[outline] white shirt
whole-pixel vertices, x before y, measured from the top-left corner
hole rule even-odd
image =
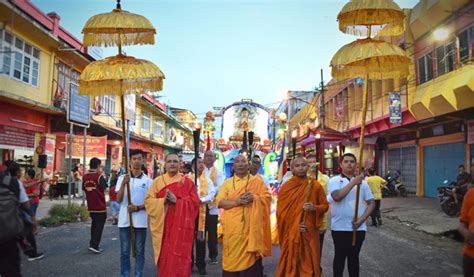
[[[143,173],[139,178],[131,177],[130,181],[130,185],[131,199],[133,205],[143,205],[144,203],[147,192],[153,181],[148,176]],[[130,226],[129,221],[129,217],[127,207],[128,206],[127,189],[125,188],[122,202],[120,202],[120,209],[118,219],[118,227],[121,228]],[[148,224],[148,218],[145,209],[132,213],[133,226],[136,228],[147,228]],[[123,179],[123,174],[118,179],[116,185],[115,192],[118,193],[122,185]]]
[[[29,201],[29,199],[26,193],[24,186],[24,185],[18,178],[19,192],[19,203],[24,203]]]
[[[221,186],[225,179],[225,177],[223,173],[216,168],[215,167],[207,168],[205,165],[204,172],[205,176],[209,179],[211,179],[211,177],[212,169],[215,168],[216,172],[216,184],[214,184],[215,190],[215,195],[213,196],[217,196],[218,193]],[[217,215],[219,214],[219,210],[217,207],[213,207],[209,210],[209,214],[212,215]]]
[[[347,178],[338,175],[333,177],[329,180],[327,191],[327,198],[332,207],[331,214],[331,230],[336,231],[353,231],[352,224],[354,218],[356,194],[357,186],[354,186],[350,192],[339,202],[334,201],[331,195],[331,193],[344,187],[350,182]],[[360,218],[364,213],[366,208],[364,203],[369,200],[374,199],[370,188],[366,182],[362,181],[359,198],[358,218]],[[368,229],[365,222],[359,227],[358,231],[365,231]]]
[[[207,188],[207,194],[203,197],[200,196],[200,178],[197,178],[197,193],[200,199],[202,204],[206,204],[211,203],[214,199],[216,194],[215,189],[215,187],[211,179],[206,177],[208,185]]]

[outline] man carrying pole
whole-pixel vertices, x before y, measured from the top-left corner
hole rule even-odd
[[[218,249],[217,245],[218,241],[217,227],[218,223],[218,218],[219,210],[215,202],[208,204],[208,208],[206,218],[206,229],[208,233],[208,243],[210,263],[211,265],[215,265],[219,262],[217,260],[218,254]],[[221,186],[225,179],[224,174],[213,165],[216,159],[214,152],[212,150],[208,150],[204,153],[204,157],[203,161],[205,166],[204,171],[204,175],[211,180],[215,187],[215,195],[216,197]]]
[[[325,213],[328,209],[328,203],[323,189],[317,180],[307,175],[308,171],[308,162],[302,157],[295,158],[291,165],[291,169],[294,175],[281,188],[277,205],[277,220],[281,251],[277,269],[276,276],[301,277],[306,276],[310,277],[317,276],[321,276],[320,269],[320,254],[319,229]]]
[[[367,228],[365,222],[372,212],[375,207],[374,198],[368,185],[363,179],[362,175],[356,175],[357,161],[355,155],[351,153],[345,153],[341,162],[342,173],[330,179],[328,186],[328,200],[332,207],[331,214],[331,231],[334,244],[335,253],[333,263],[333,269],[334,277],[342,277],[344,270],[346,258],[347,258],[349,277],[359,277],[359,255]],[[354,215],[355,207],[354,203],[358,203],[358,219],[354,222]],[[357,187],[360,187],[360,201],[356,201]],[[356,244],[352,245],[354,231],[356,234]],[[367,202],[367,208],[364,207],[363,201]]]
[[[118,220],[118,225],[120,232],[121,253],[120,258],[120,268],[121,276],[130,276],[130,264],[131,236],[133,235],[136,251],[135,276],[142,276],[145,259],[144,253],[145,251],[146,233],[148,225],[148,219],[145,210],[145,196],[153,181],[142,171],[142,167],[144,159],[144,154],[142,150],[136,149],[130,152],[131,163],[132,167],[131,174],[127,174],[120,176],[117,182],[115,190],[117,193],[117,200],[120,204],[120,208]],[[130,187],[130,195],[126,189],[126,186]],[[129,214],[131,213],[132,225],[129,220]]]

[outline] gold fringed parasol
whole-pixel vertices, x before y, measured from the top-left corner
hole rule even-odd
[[[405,13],[391,0],[353,0],[344,6],[338,16],[339,28],[342,32],[357,35],[367,35],[366,39],[358,40],[343,47],[336,53],[331,61],[332,75],[335,78],[349,78],[364,77],[364,89],[362,101],[362,115],[359,156],[359,172],[362,168],[366,118],[367,110],[367,103],[368,83],[369,79],[380,79],[403,78],[408,77],[409,69],[410,59],[402,49],[390,43],[371,39],[372,32],[378,31],[378,36],[399,35],[404,31],[404,25]],[[360,190],[360,186],[357,186],[356,193],[356,200],[354,214],[354,222],[358,222],[358,214]],[[354,230],[352,244],[355,245],[356,241],[356,234],[357,230]]]
[[[82,31],[84,35],[83,40],[84,46],[103,46],[130,45],[155,44],[154,36],[156,33],[155,29],[149,20],[142,16],[125,11],[119,7],[111,12],[99,14],[92,17],[87,21]]]
[[[368,30],[366,26],[370,26],[372,35],[377,33],[380,36],[391,36],[400,35],[404,30],[404,22],[405,14],[396,3],[391,0],[352,0],[344,6],[338,15],[339,29],[344,33],[360,36],[368,36]]]
[[[86,67],[79,78],[79,94],[96,96],[107,95],[120,95],[133,93],[138,94],[149,92],[161,91],[163,87],[163,80],[165,77],[161,70],[154,64],[146,60],[136,59],[134,57],[122,55],[106,58],[105,59],[93,62]]]
[[[367,38],[358,40],[344,46],[338,50],[331,60],[332,74],[333,78],[352,78],[359,77],[371,79],[386,79],[403,78],[408,76],[408,67],[410,60],[405,51],[396,45],[383,41]]]
[[[146,17],[121,10],[120,0],[117,0],[117,7],[110,13],[99,14],[89,19],[83,28],[84,38],[82,43],[86,46],[118,46],[118,55],[90,63],[79,76],[79,94],[84,95],[119,95],[121,100],[123,149],[127,149],[125,107],[125,94],[153,92],[162,90],[164,75],[158,67],[149,61],[137,59],[122,54],[122,45],[154,44],[155,29]],[[130,235],[133,257],[136,257],[135,239],[132,215],[129,211]],[[124,162],[126,174],[130,173],[128,155],[124,154]],[[126,183],[126,187],[128,203],[132,203],[131,199],[130,184]]]

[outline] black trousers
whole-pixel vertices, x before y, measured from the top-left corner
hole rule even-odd
[[[323,246],[325,235],[326,232],[324,231],[325,232],[320,231],[319,239],[320,243],[320,271],[322,276],[322,266],[321,268],[322,254]]]
[[[0,276],[5,277],[17,277],[21,276],[20,265],[20,252],[17,245],[17,240],[16,238],[7,242],[0,244]]]
[[[28,256],[29,257],[33,257],[37,255],[37,246],[35,238],[35,236],[33,233],[33,225],[29,224],[25,224],[25,230],[24,228],[25,238],[26,242],[22,241],[20,244],[23,250],[24,254]]]
[[[90,245],[88,246],[95,248],[95,249],[99,249],[99,247],[104,227],[106,221],[107,213],[105,212],[101,212],[97,213],[90,213],[91,219],[92,219],[91,230],[91,236]]]
[[[212,259],[217,259],[218,253],[218,240],[217,233],[218,215],[211,215],[209,214],[209,210],[207,207],[206,212],[206,230],[208,234],[208,238],[209,258]]]
[[[365,238],[365,231],[357,231],[356,238],[356,245],[352,247],[352,231],[331,231],[334,244],[335,253],[333,263],[333,277],[342,277],[344,272],[346,257],[347,259],[348,269],[350,277],[359,277],[359,255],[363,242]]]
[[[206,267],[205,257],[206,255],[206,238],[205,234],[203,240],[198,240],[197,237],[198,231],[199,217],[199,213],[198,215],[195,224],[194,240],[195,248],[195,253],[193,250],[192,257],[193,265],[195,260],[196,261],[196,265],[198,269],[205,269]]]
[[[474,275],[474,258],[472,258],[464,254],[463,257],[463,268],[464,276],[467,277],[473,277]]]
[[[371,214],[372,224],[374,226],[379,225],[377,224],[378,222],[376,221],[381,219],[380,208],[381,204],[381,200],[375,200],[375,207]]]

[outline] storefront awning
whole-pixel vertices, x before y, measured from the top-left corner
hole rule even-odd
[[[441,76],[427,83],[417,87],[410,110],[414,115],[417,120],[420,120],[436,116],[438,116],[474,107],[474,65],[466,65],[461,68]]]

